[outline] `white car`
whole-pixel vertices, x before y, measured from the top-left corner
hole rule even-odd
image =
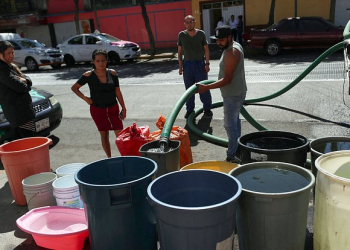
[[[28,39],[24,38],[19,39],[13,39],[7,40],[14,46],[15,54],[14,63],[20,67],[25,66],[29,70],[37,70],[39,66],[47,65],[51,65],[52,68],[60,68],[63,61],[63,56],[60,50],[53,48],[49,48],[45,47],[45,45],[35,40]]]
[[[90,62],[92,59],[92,52],[96,49],[105,49],[108,53],[109,62],[114,64],[118,64],[122,60],[132,60],[139,57],[141,54],[141,50],[138,44],[129,41],[125,41],[104,33],[96,32],[92,34],[83,34],[74,36],[66,41],[62,43],[57,46],[63,53],[64,57],[64,61],[67,66],[71,66],[78,62]]]

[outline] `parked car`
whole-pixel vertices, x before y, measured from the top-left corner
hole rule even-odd
[[[63,56],[60,50],[53,48],[49,48],[44,45],[36,40],[23,38],[19,39],[13,39],[7,40],[14,46],[15,54],[14,63],[20,67],[25,66],[28,70],[32,71],[33,70],[37,70],[39,66],[47,65],[51,65],[52,68],[60,68],[63,61]]]
[[[36,130],[35,135],[38,136],[47,136],[55,129],[60,125],[62,118],[62,108],[60,104],[56,98],[50,93],[44,90],[32,87],[30,94],[32,98],[33,106],[36,114],[35,121]],[[4,142],[12,140],[14,136],[13,130],[3,113],[1,106],[0,107],[0,144],[3,144]]]
[[[344,27],[336,27],[335,25],[321,17],[297,17],[295,18],[289,18],[283,19],[276,23],[265,29],[252,29],[248,41],[248,47],[262,49],[266,51],[268,55],[275,56],[279,54],[282,49],[321,48],[328,48],[343,40],[343,31]]]
[[[64,61],[67,66],[71,66],[78,62],[90,62],[91,60],[92,52],[96,49],[105,49],[108,53],[109,63],[119,64],[121,60],[132,60],[139,57],[141,54],[141,50],[138,44],[129,41],[125,41],[105,33],[100,33],[96,31],[91,34],[84,34],[73,36],[73,37],[58,45],[58,48],[63,51],[64,57]]]
[[[21,36],[19,34],[13,33],[0,33],[0,41],[3,41],[13,39],[21,39]]]

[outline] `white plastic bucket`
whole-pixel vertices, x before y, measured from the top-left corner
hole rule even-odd
[[[73,175],[79,170],[85,166],[87,165],[84,163],[71,163],[62,166],[56,169],[56,173],[58,177],[62,177],[68,175]]]
[[[317,250],[342,249],[349,249],[350,215],[350,150],[344,151],[337,151],[321,155],[314,163],[317,168],[315,205],[314,218],[314,249]]]
[[[30,210],[34,208],[46,206],[51,206],[56,205],[56,201],[53,196],[53,192],[52,183],[57,179],[57,175],[55,173],[47,172],[42,172],[44,173],[35,174],[28,177],[22,180],[23,192],[25,196],[28,208]]]
[[[59,206],[75,208],[83,208],[83,203],[80,197],[79,188],[78,184],[75,182],[74,175],[67,175],[60,178],[59,178],[52,183],[53,189],[53,195],[56,199],[57,205]]]

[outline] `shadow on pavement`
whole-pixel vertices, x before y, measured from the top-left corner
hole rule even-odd
[[[202,115],[202,116],[198,121],[196,124],[196,119],[194,123],[194,124],[202,131],[206,133],[211,134],[213,133],[213,129],[211,126],[212,117],[207,117],[209,116]],[[198,141],[203,139],[197,135],[192,132],[189,128],[187,124],[186,124],[185,128],[188,132],[191,146],[195,146],[198,145]]]
[[[0,233],[5,233],[10,232],[15,230],[19,230],[16,224],[17,219],[28,211],[27,206],[19,206],[14,203],[10,188],[8,182],[6,182],[4,186],[0,189],[0,222],[1,220],[0,229]],[[18,232],[18,233],[19,234],[15,233],[15,236],[21,238],[26,238],[27,236],[28,235],[22,232]]]
[[[323,122],[331,123],[342,127],[350,128],[350,124],[345,123],[341,122],[338,122],[322,118],[311,114],[296,110],[285,107],[280,106],[276,105],[262,104],[249,104],[245,106],[259,106],[270,107],[278,109],[284,110],[302,115],[306,117],[307,117]]]

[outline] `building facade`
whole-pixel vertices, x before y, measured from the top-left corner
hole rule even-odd
[[[78,9],[79,28],[78,32],[75,22],[75,5],[73,0],[0,0],[0,32],[8,32],[17,33],[24,37],[38,40],[53,47],[78,33],[89,33],[95,30],[110,34],[124,40],[129,40],[137,43],[144,49],[149,48],[149,39],[138,0],[79,0]],[[239,15],[243,15],[244,24],[246,34],[254,27],[266,27],[269,22],[275,22],[285,17],[300,16],[321,16],[332,21],[337,25],[345,26],[350,17],[350,0],[344,0],[145,0],[148,17],[157,48],[176,47],[178,33],[184,29],[183,20],[186,15],[192,14],[197,20],[197,28],[205,30],[208,42],[216,42],[210,38],[214,33],[215,28],[220,16],[227,22],[232,14],[236,19]]]

